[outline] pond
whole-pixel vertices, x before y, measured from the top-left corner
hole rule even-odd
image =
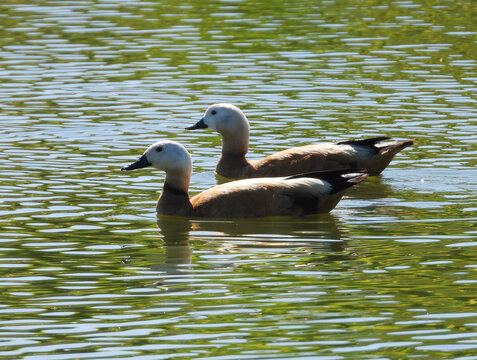
[[[477,359],[477,171],[477,8],[472,0],[340,1],[172,0],[128,1],[101,0],[29,1],[4,0],[0,6],[0,195],[0,359],[217,359]],[[416,144],[400,152],[384,172],[350,189],[332,213],[312,216],[238,220],[187,219],[155,216],[155,205],[165,174],[151,168],[124,173],[119,168],[135,159],[152,143],[166,138],[181,142],[191,153],[194,165],[190,194],[195,194],[219,183],[213,171],[221,149],[221,139],[214,131],[187,131],[183,128],[197,122],[211,103],[228,102],[240,107],[251,122],[249,158],[255,159],[295,145],[379,136],[416,140]]]

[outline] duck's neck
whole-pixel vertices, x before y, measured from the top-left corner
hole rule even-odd
[[[162,192],[158,200],[156,211],[160,214],[174,215],[183,216],[191,216],[192,207],[188,193],[188,189],[190,180],[190,176],[171,174],[167,173]]]
[[[226,133],[222,133],[222,155],[245,156],[248,151],[249,140],[249,136],[248,129],[244,129]]]
[[[245,126],[240,129],[236,129],[232,132],[226,133],[222,133],[222,153],[217,165],[217,173],[223,176],[231,178],[236,178],[240,177],[239,172],[241,173],[243,169],[249,166],[249,163],[246,158],[246,155],[248,151],[249,137],[249,131],[248,126]]]
[[[184,169],[186,170],[179,169],[181,170],[173,171],[169,170],[166,174],[164,183],[164,187],[175,189],[186,194],[188,193],[191,175],[191,169]]]
[[[245,177],[244,173],[245,174],[251,166],[248,160],[246,159],[245,154],[238,154],[222,153],[218,161],[216,168],[216,173],[224,177],[232,179],[237,179]]]

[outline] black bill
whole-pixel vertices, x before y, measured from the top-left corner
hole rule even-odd
[[[204,121],[204,118],[203,118],[200,120],[195,124],[191,126],[187,127],[186,126],[186,130],[190,130],[201,129],[208,128]]]
[[[133,170],[146,167],[151,166],[151,164],[147,159],[145,155],[143,155],[140,157],[134,162],[121,168],[121,171],[128,170]]]

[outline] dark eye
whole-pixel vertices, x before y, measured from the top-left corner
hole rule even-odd
[[[157,147],[156,150],[158,152],[160,152],[164,149],[161,147]]]
[[[211,113],[213,115],[215,115],[216,114],[216,110],[212,110]]]

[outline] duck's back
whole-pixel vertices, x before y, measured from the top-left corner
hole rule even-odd
[[[318,172],[296,175],[288,177],[249,179],[230,182],[214,187],[195,196],[190,199],[193,208],[192,215],[200,217],[231,218],[261,217],[270,216],[298,216],[302,215],[329,212],[335,207],[343,195],[345,189],[364,180],[369,175],[362,170],[339,170],[335,171]]]
[[[352,145],[340,145],[332,143],[323,143],[292,148],[278,152],[262,159],[250,162],[251,166],[249,170],[244,173],[244,177],[281,176],[290,176],[296,174],[318,171],[342,169],[348,169],[360,167],[360,163],[366,159],[373,156],[374,152],[371,148],[351,146]]]
[[[325,143],[309,145],[287,149],[276,153],[259,160],[250,161],[246,163],[235,160],[228,162],[225,158],[220,161],[217,170],[217,174],[231,178],[248,178],[290,176],[296,174],[319,171],[358,168],[366,168],[371,175],[379,175],[391,161],[395,154],[404,148],[413,144],[414,140],[396,141],[382,145],[378,143],[389,138],[383,137],[375,138],[337,143]]]
[[[330,186],[321,180],[309,178],[303,179],[261,178],[235,181],[220,185],[205,191],[191,198],[194,216],[203,217],[235,218],[295,215],[297,216],[312,213],[324,212],[318,207],[319,198],[325,198],[329,196]]]

